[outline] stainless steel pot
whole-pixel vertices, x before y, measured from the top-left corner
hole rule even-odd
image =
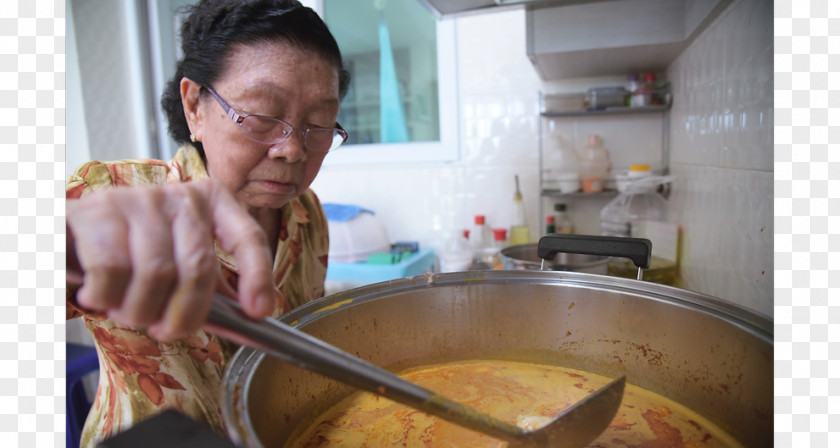
[[[561,252],[551,259],[546,261],[545,270],[586,272],[596,274],[606,274],[609,257],[601,255],[578,254]],[[538,254],[538,243],[510,246],[501,250],[501,255],[506,269],[513,269],[540,270],[542,261]]]
[[[554,364],[614,377],[627,374],[627,381],[671,399],[708,418],[746,446],[771,446],[773,430],[773,352],[771,319],[713,297],[653,283],[586,273],[506,270],[464,272],[423,276],[375,284],[330,296],[300,307],[281,320],[374,364],[395,370],[435,363],[471,359],[502,359]],[[300,423],[312,418],[352,391],[347,386],[270,358],[255,350],[242,348],[233,356],[224,379],[225,397],[222,410],[231,440],[245,447],[280,447]]]

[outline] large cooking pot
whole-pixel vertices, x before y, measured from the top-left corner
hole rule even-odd
[[[505,270],[462,272],[421,276],[375,284],[347,291],[309,303],[282,317],[282,321],[377,365],[393,370],[423,365],[469,359],[497,359],[554,364],[612,377],[625,374],[629,382],[678,402],[718,425],[745,446],[772,446],[773,422],[773,352],[771,319],[717,298],[685,290],[636,280],[575,272]],[[280,447],[296,427],[312,419],[352,391],[348,386],[271,358],[253,349],[242,348],[235,354],[224,377],[225,397],[222,410],[231,440],[245,447]]]

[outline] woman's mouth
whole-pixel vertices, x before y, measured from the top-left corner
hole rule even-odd
[[[293,194],[296,190],[297,186],[293,183],[289,183],[276,181],[266,180],[259,180],[261,181],[256,181],[259,186],[268,192],[276,194]]]

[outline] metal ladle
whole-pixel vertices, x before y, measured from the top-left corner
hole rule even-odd
[[[595,439],[605,430],[616,414],[623,396],[625,377],[620,377],[575,404],[553,419],[546,425],[532,431],[501,421],[409,382],[390,372],[349,354],[299,330],[273,319],[254,320],[247,316],[237,302],[216,293],[208,319],[207,330],[238,343],[262,351],[283,361],[328,377],[356,388],[379,395],[469,429],[477,431],[508,442],[510,447],[539,447],[582,448]]]

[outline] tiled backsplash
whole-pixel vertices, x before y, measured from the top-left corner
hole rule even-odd
[[[671,171],[678,179],[671,199],[673,219],[683,228],[681,274],[686,288],[725,298],[772,316],[773,293],[773,4],[763,0],[741,0],[735,2],[671,64],[667,74],[673,86],[674,104],[671,114]]]
[[[679,56],[666,73],[675,94],[670,119],[670,172],[678,178],[671,195],[672,219],[683,228],[681,267],[684,287],[727,299],[767,314],[772,314],[773,281],[772,86],[772,3],[764,0],[737,0]],[[313,185],[323,201],[359,204],[375,211],[393,240],[418,240],[422,245],[436,246],[445,233],[454,233],[470,226],[474,214],[485,214],[492,227],[509,227],[513,213],[514,176],[518,174],[533,236],[543,228],[539,216],[539,92],[582,91],[591,86],[623,84],[621,77],[541,82],[526,54],[524,12],[516,10],[457,18],[461,158],[457,163],[324,169]],[[561,120],[556,125],[580,151],[589,133],[602,134],[616,168],[625,168],[631,163],[644,162],[657,168],[661,152],[662,120],[660,116],[637,118],[605,117]],[[598,214],[608,199],[577,199],[567,202],[577,233],[599,233]],[[544,207],[549,208],[554,201],[545,200]]]

